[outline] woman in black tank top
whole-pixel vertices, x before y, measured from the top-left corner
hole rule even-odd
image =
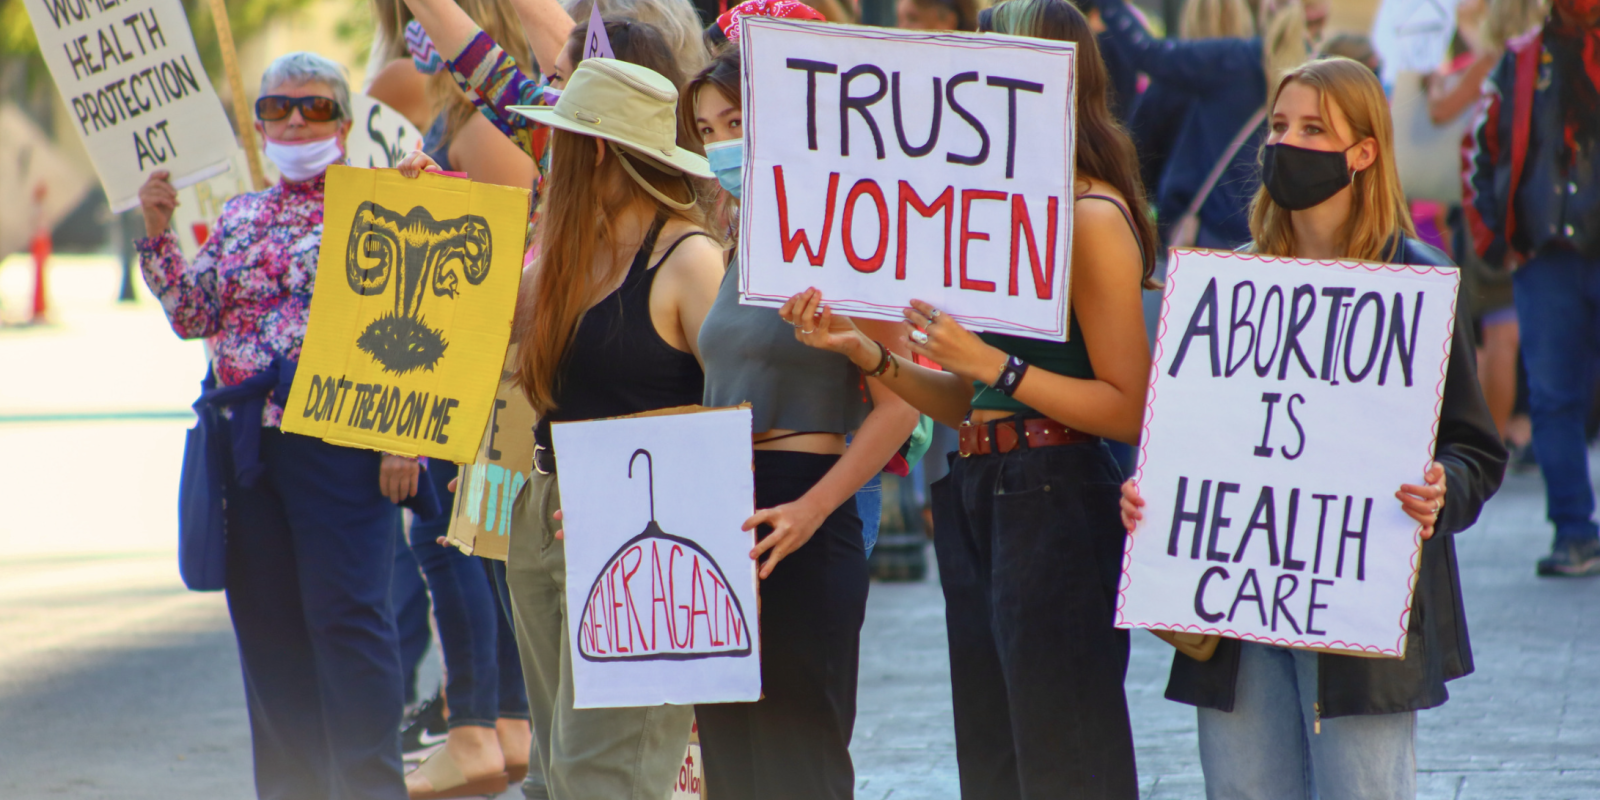
[[[514,506],[506,569],[541,773],[551,798],[659,796],[675,780],[691,730],[692,708],[668,705],[642,708],[574,709],[567,619],[564,546],[559,529],[558,455],[550,450],[549,422],[610,417],[699,402],[704,381],[696,337],[723,277],[721,250],[706,237],[689,176],[710,177],[703,158],[675,146],[675,84],[654,71],[619,60],[586,58],[569,77],[562,101],[526,114],[555,129],[533,241],[540,257],[525,274],[514,337],[518,342],[518,379],[541,418],[533,473]],[[591,113],[614,125],[607,130],[585,120]]]

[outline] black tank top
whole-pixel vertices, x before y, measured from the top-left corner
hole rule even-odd
[[[658,333],[651,318],[649,304],[651,289],[659,267],[684,240],[704,232],[689,233],[677,240],[653,267],[649,262],[665,220],[658,218],[645,238],[621,286],[590,309],[582,319],[570,343],[557,374],[554,388],[557,407],[543,418],[535,435],[539,443],[549,448],[549,422],[576,421],[620,416],[653,410],[700,403],[703,390],[703,371],[693,354],[672,347]]]

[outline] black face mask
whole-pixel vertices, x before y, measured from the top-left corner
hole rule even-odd
[[[1352,176],[1345,157],[1345,151],[1319,151],[1280,143],[1266,146],[1263,161],[1263,183],[1273,201],[1282,208],[1291,211],[1302,211],[1321,204],[1352,183]]]

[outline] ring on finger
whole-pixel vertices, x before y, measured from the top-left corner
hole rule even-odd
[[[923,331],[914,329],[910,332],[909,337],[912,341],[920,345],[926,345],[929,341],[929,337],[927,333]]]
[[[942,312],[936,308],[931,308],[927,315],[930,324],[938,319],[942,314]]]
[[[799,331],[802,335],[806,335],[808,336],[814,333],[815,329],[808,330],[800,329]]]

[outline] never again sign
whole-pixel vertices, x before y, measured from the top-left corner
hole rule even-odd
[[[58,87],[74,127],[83,138],[113,211],[124,211],[139,205],[137,191],[147,176],[158,169],[171,171],[173,185],[181,188],[227,170],[235,144],[233,131],[200,61],[183,8],[178,0],[24,0],[43,56]]]
[[[552,441],[559,466],[575,707],[582,708],[752,701],[760,696],[760,641],[755,564],[749,556],[755,535],[740,528],[754,509],[750,409],[745,406],[727,409],[681,408],[624,418],[552,424]]]
[[[1402,657],[1421,543],[1419,526],[1393,496],[1403,483],[1420,483],[1432,457],[1453,330],[1458,274],[1454,268],[1301,261],[1218,252],[1178,251],[1168,278],[1137,482],[1146,504],[1144,519],[1128,542],[1117,612],[1117,626],[1211,634],[1280,645]]]
[[[1059,341],[1067,337],[1075,125],[1075,46],[1070,43],[1002,36],[923,33],[746,17],[742,36],[746,149],[740,253],[742,303],[774,307],[814,285],[839,312],[896,321],[910,298],[927,300],[972,328]]]

